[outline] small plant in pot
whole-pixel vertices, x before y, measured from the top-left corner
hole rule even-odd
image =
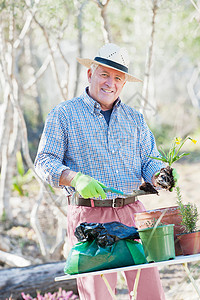
[[[174,186],[176,191],[177,197],[177,202],[180,213],[179,214],[181,217],[181,223],[183,232],[178,234],[177,235],[183,254],[186,255],[200,253],[200,231],[196,231],[197,227],[197,223],[199,216],[196,205],[191,203],[183,204],[181,195],[180,190],[177,184],[178,176],[175,170],[176,169],[172,169],[172,164],[184,156],[191,154],[189,153],[185,153],[179,154],[182,147],[187,140],[191,140],[192,142],[196,144],[196,140],[195,140],[190,137],[186,137],[183,141],[182,138],[175,138],[172,145],[168,153],[165,153],[164,150],[159,151],[160,153],[160,158],[152,157],[152,158],[160,160],[164,162],[168,163],[168,168],[169,174],[172,173],[175,180],[171,184],[170,192],[172,191]],[[157,177],[157,181],[158,185],[162,185],[162,168]]]
[[[182,217],[181,225],[183,226],[184,230],[184,232],[176,236],[178,237],[181,248],[184,255],[188,255],[200,253],[200,230],[197,230],[197,223],[199,219],[199,214],[196,205],[189,202],[185,205],[182,203],[182,199],[179,187],[177,185],[176,189],[177,195],[177,202],[179,206],[180,213]]]

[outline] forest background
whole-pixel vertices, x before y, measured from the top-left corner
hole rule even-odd
[[[200,160],[200,59],[200,1],[125,0],[0,0],[0,169],[1,173],[0,186],[1,246],[1,250],[10,253],[14,253],[24,257],[31,263],[63,259],[63,250],[66,240],[66,222],[67,212],[65,200],[60,192],[42,183],[34,172],[33,163],[47,114],[57,104],[80,94],[87,84],[86,69],[76,62],[76,57],[94,57],[98,48],[108,42],[113,42],[128,49],[130,56],[130,72],[143,80],[143,83],[127,83],[121,97],[124,102],[144,113],[146,119],[156,138],[157,144],[167,149],[175,136],[185,137],[189,135],[198,141],[196,145],[186,144],[183,149],[192,152],[188,159],[183,160],[182,170],[187,163],[193,177],[197,171]],[[10,267],[8,259],[0,259],[2,267]],[[190,181],[190,189],[199,192],[199,186]],[[31,256],[27,249],[34,249],[36,254]],[[148,208],[156,208],[157,202],[151,203]],[[15,246],[20,237],[21,246]]]

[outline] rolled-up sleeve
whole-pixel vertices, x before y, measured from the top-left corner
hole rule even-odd
[[[41,179],[49,184],[54,187],[60,187],[59,182],[61,174],[64,170],[70,168],[63,164],[63,160],[65,153],[67,150],[67,126],[66,117],[62,111],[62,109],[58,109],[56,106],[49,114],[47,118],[42,136],[39,144],[38,151],[34,164],[36,172]]]

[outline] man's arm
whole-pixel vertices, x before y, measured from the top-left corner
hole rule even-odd
[[[77,174],[77,173],[71,170],[67,169],[68,170],[64,170],[61,175],[60,177],[59,184],[59,185],[63,186],[61,185],[66,186],[71,186],[71,182],[73,179]]]

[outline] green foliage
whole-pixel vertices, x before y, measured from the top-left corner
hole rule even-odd
[[[188,139],[192,141],[194,143],[196,143],[196,140],[195,140],[190,137],[186,137],[186,138],[182,140],[182,138],[178,138],[176,137],[173,142],[171,147],[170,148],[168,152],[165,152],[161,146],[159,152],[160,153],[160,157],[150,157],[150,158],[162,161],[168,163],[169,166],[171,167],[174,162],[177,161],[183,157],[188,155],[191,153],[185,153],[179,154],[180,151],[184,144]]]
[[[0,3],[0,12],[4,9],[6,8],[6,0],[2,0]]]
[[[1,217],[1,221],[4,222],[8,219],[7,218],[5,210],[3,210],[3,213]]]
[[[73,1],[71,0],[66,1],[64,0],[60,0],[56,1],[52,0],[42,0],[39,6],[39,8],[37,12],[37,18],[40,22],[50,34],[55,33],[58,37],[62,32],[69,24],[69,18],[71,21],[71,15],[75,15],[75,11]]]
[[[151,126],[150,127],[155,137],[157,145],[160,146],[160,145],[164,145],[164,149],[166,150],[170,147],[170,143],[169,138],[170,135],[175,136],[176,134],[173,126],[164,122],[163,122],[159,124],[156,122],[157,123]]]
[[[29,170],[26,172],[25,172],[22,158],[21,153],[19,150],[16,154],[16,155],[17,175],[13,177],[13,189],[17,191],[18,192],[20,196],[24,196],[24,195],[28,196],[28,192],[25,192],[23,186],[28,183],[33,179],[33,173],[31,169],[27,169]]]
[[[199,216],[197,208],[195,204],[189,203],[188,202],[185,206],[182,202],[182,199],[180,191],[180,189],[177,185],[176,189],[177,197],[177,204],[179,205],[180,213],[182,217],[182,219],[181,226],[182,224],[185,228],[185,232],[189,232],[187,233],[194,232],[197,228],[197,222],[199,218]]]
[[[50,185],[48,183],[48,186],[52,194],[55,194],[55,192],[54,188]]]

